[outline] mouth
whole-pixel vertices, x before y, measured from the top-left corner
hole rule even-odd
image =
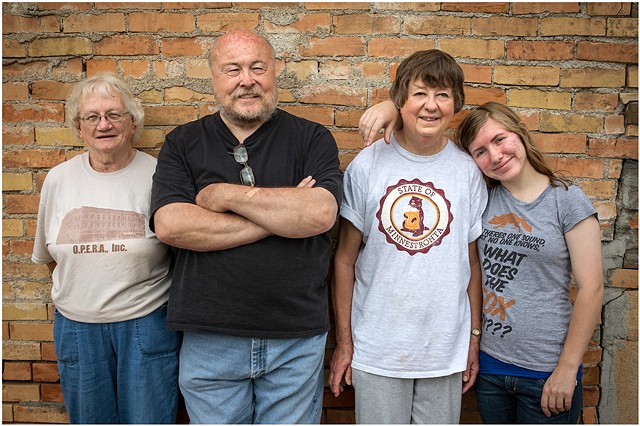
[[[237,100],[238,99],[253,99],[260,98],[260,95],[256,93],[243,93],[235,96]]]
[[[493,169],[494,172],[499,172],[501,171],[510,163],[511,159],[512,158],[509,158],[498,166]]]

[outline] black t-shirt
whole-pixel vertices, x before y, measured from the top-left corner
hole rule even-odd
[[[329,326],[328,313],[327,280],[331,247],[330,236],[328,232],[313,237],[296,239],[270,236],[254,243],[226,250],[205,252],[177,249],[169,301],[168,322],[170,327],[181,330],[203,330],[247,337],[266,338],[290,338],[312,336],[326,332]],[[316,181],[315,187],[325,188],[333,194],[339,207],[342,199],[342,179],[335,140],[325,127],[278,109],[270,119],[244,141],[248,154],[248,163],[253,170],[257,187],[295,187],[305,176],[312,176]],[[168,134],[158,158],[157,168],[153,178],[150,225],[153,230],[153,213],[164,205],[177,202],[194,204],[198,191],[209,184],[225,182],[239,184],[242,165],[238,164],[230,153],[239,143],[217,113],[178,127]]]

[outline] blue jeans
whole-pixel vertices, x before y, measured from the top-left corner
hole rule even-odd
[[[180,357],[180,386],[191,423],[225,424],[238,423],[248,424],[252,423],[271,424],[320,423],[324,381],[323,366],[326,334],[306,338],[286,339],[270,339],[248,338],[196,331],[185,331]]]
[[[167,308],[164,306],[141,318],[113,323],[84,323],[70,320],[55,310],[54,342],[64,400],[71,423],[176,423],[178,392],[178,357],[182,333],[167,330],[166,325]]]
[[[573,395],[571,409],[550,417],[546,417],[541,408],[541,398],[545,380],[499,375],[484,375],[478,375],[475,385],[476,396],[479,410],[483,423],[488,424],[536,424],[545,423],[568,424],[576,424],[579,420],[582,407],[582,386],[579,380]]]

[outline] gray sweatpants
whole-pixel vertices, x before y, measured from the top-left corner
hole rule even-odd
[[[352,382],[355,389],[355,402],[356,424],[456,424],[460,422],[462,379],[462,373],[456,373],[445,377],[418,379],[412,379],[392,378],[371,374],[352,368]]]

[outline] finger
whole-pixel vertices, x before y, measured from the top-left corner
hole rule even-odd
[[[550,417],[551,415],[548,404],[548,396],[543,392],[542,398],[541,401],[541,408],[546,417]]]
[[[345,383],[348,385],[352,385],[352,371],[351,367],[348,367],[345,373]]]
[[[384,135],[384,139],[387,144],[390,144],[391,142],[391,136],[393,132],[394,128],[394,126],[392,122],[391,124],[389,124],[385,130]]]

